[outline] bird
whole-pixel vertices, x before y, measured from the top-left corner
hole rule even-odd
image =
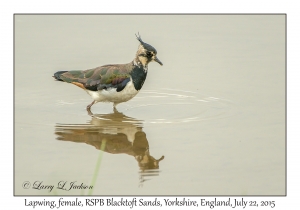
[[[105,65],[90,69],[84,70],[57,71],[54,75],[55,80],[73,84],[83,89],[92,97],[93,101],[86,108],[88,112],[93,105],[99,102],[109,102],[113,103],[113,108],[116,109],[116,106],[120,103],[128,101],[138,94],[142,87],[146,79],[148,71],[148,64],[153,61],[156,62],[162,66],[164,64],[157,58],[157,50],[152,46],[143,41],[139,33],[135,36],[139,42],[139,46],[134,59],[130,62],[125,64],[113,64]]]

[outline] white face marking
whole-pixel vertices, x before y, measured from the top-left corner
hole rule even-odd
[[[148,61],[148,59],[147,58],[143,56],[139,56],[139,59],[143,66],[145,67],[147,65]]]

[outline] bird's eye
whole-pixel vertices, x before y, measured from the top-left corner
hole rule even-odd
[[[150,56],[148,57],[152,56],[152,53],[150,52],[145,53],[148,55],[146,56]]]

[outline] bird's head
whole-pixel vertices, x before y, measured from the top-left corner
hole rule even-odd
[[[140,43],[138,50],[136,54],[136,57],[141,63],[144,67],[148,65],[149,62],[154,61],[160,64],[161,65],[163,65],[161,61],[157,58],[157,52],[155,48],[148,44],[142,41],[140,34],[136,35],[137,39]]]

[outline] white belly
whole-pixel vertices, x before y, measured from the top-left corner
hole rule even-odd
[[[89,95],[97,102],[112,102],[117,104],[118,103],[125,102],[133,98],[138,92],[134,87],[132,80],[130,80],[122,91],[118,92],[117,92],[115,88],[111,88],[106,90],[94,91],[86,90]]]

